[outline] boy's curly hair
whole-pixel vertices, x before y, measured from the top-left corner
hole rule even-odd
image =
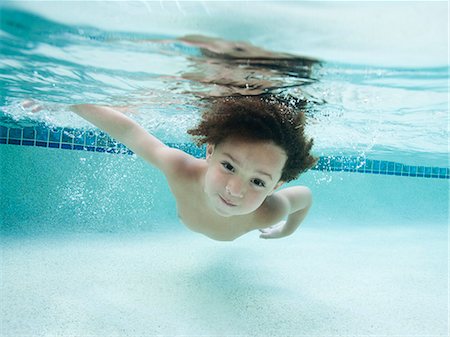
[[[313,143],[313,139],[308,139],[304,133],[305,119],[303,111],[306,105],[305,101],[291,101],[269,94],[256,96],[238,96],[214,98],[209,103],[203,113],[202,118],[198,126],[187,131],[194,139],[197,145],[210,144],[218,145],[229,137],[237,137],[249,140],[271,141],[282,148],[287,155],[287,160],[282,171],[281,180],[287,182],[296,179],[299,175],[315,165],[317,159],[310,154]]]

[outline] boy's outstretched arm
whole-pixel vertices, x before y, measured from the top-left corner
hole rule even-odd
[[[260,229],[261,233],[260,238],[265,238],[265,239],[285,237],[294,233],[306,216],[312,204],[312,194],[309,188],[302,186],[296,186],[294,187],[290,187],[279,191],[273,196],[278,199],[279,206],[285,209],[288,216],[286,221],[283,221],[273,226],[264,229]]]
[[[177,170],[179,165],[189,157],[189,155],[179,150],[173,149],[167,146],[155,137],[147,132],[144,128],[127,116],[113,108],[88,104],[70,105],[69,109],[110,135],[111,137],[125,145],[135,153],[165,173],[170,173],[170,171]]]

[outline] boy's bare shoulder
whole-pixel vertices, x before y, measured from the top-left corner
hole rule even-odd
[[[166,161],[166,167],[164,171],[167,176],[179,178],[187,177],[188,178],[194,178],[202,173],[204,169],[206,164],[205,160],[196,158],[193,156],[181,150],[171,148],[168,152],[165,157]]]
[[[285,198],[276,193],[272,195],[267,197],[259,209],[255,211],[255,228],[265,228],[277,223],[285,218],[289,211],[289,206],[286,202]]]

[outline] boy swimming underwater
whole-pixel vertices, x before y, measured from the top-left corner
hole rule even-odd
[[[216,98],[205,111],[198,126],[188,131],[195,138],[198,145],[207,144],[206,159],[198,159],[180,150],[168,147],[127,116],[113,108],[86,104],[72,105],[70,109],[99,128],[123,144],[163,173],[176,200],[178,214],[183,223],[192,230],[203,234],[215,240],[231,241],[253,230],[259,229],[261,238],[280,238],[292,234],[302,222],[311,206],[312,198],[310,190],[303,186],[295,186],[276,191],[283,183],[297,178],[299,174],[312,167],[316,160],[310,153],[312,141],[304,136],[304,114],[270,94],[261,96],[241,96]]]

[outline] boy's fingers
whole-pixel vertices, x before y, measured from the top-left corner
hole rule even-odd
[[[260,229],[261,232],[260,237],[261,238],[265,239],[269,239],[273,237],[273,234],[271,230],[269,229]]]
[[[21,104],[22,107],[26,109],[30,108],[32,113],[35,113],[40,111],[44,109],[43,108],[38,102],[31,100],[24,100]]]
[[[259,229],[259,230],[262,234],[263,235],[270,235],[271,231],[271,228],[266,228],[262,229]]]
[[[41,111],[43,108],[41,106],[37,105],[36,107],[35,105],[31,111],[34,113]]]
[[[20,104],[25,108],[27,108],[35,104],[34,101],[30,100],[25,100]]]

